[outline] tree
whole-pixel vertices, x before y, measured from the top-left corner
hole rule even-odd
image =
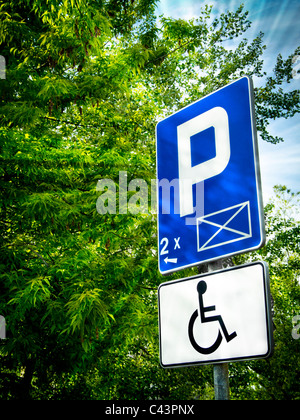
[[[292,334],[294,317],[300,315],[300,285],[299,281],[300,269],[299,238],[300,232],[299,215],[299,193],[294,193],[285,186],[275,186],[274,191],[275,195],[265,208],[265,216],[267,240],[266,246],[257,252],[249,254],[251,260],[261,259],[267,262],[269,267],[272,299],[272,309],[275,347],[274,354],[269,360],[253,361],[242,366],[232,366],[233,395],[238,398],[261,399],[295,400],[299,399],[299,391],[298,387],[299,377],[299,343]],[[236,257],[236,263],[244,262],[245,256]]]
[[[250,42],[239,37],[251,26],[243,7],[212,20],[210,7],[204,8],[199,19],[189,21],[161,18],[159,25],[155,15],[155,0],[80,1],[3,1],[0,11],[0,36],[1,54],[7,59],[6,79],[0,80],[1,219],[2,238],[1,251],[0,314],[4,316],[7,324],[7,340],[0,340],[3,398],[67,398],[72,390],[80,398],[99,397],[92,385],[100,383],[103,388],[100,397],[133,397],[137,391],[122,383],[126,370],[129,378],[142,366],[143,396],[177,397],[181,391],[173,383],[183,376],[192,395],[211,391],[208,384],[212,376],[206,368],[195,389],[192,369],[181,374],[157,373],[157,314],[156,291],[162,277],[157,273],[156,254],[156,215],[150,208],[150,185],[155,176],[155,124],[161,117],[245,74],[262,77],[263,34]],[[284,93],[279,86],[290,78],[290,57],[285,61],[279,58],[274,76],[270,76],[265,86],[256,90],[258,127],[266,140],[274,140],[267,133],[268,120],[282,116],[288,117],[299,111],[299,91]],[[99,180],[110,180],[111,191],[116,191],[112,207],[107,206],[110,196]],[[106,380],[107,367],[113,363],[115,375],[114,389]],[[235,38],[240,39],[236,50],[225,48],[226,41]],[[104,194],[102,214],[98,214],[96,204]],[[193,269],[180,273],[181,277],[194,273]],[[94,384],[87,374],[93,374]],[[145,379],[150,372],[151,382]]]

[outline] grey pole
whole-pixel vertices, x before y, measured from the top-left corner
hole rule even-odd
[[[230,399],[229,392],[229,381],[228,370],[228,366],[227,362],[222,364],[214,365],[214,382],[215,400],[228,400]]]
[[[214,364],[214,384],[215,400],[230,400],[229,389],[229,383],[228,366],[227,362],[222,364]],[[214,262],[208,264],[208,272],[216,271],[222,269],[222,261],[221,259]]]

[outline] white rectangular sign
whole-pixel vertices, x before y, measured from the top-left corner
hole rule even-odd
[[[245,265],[160,284],[158,292],[159,310],[160,346],[160,362],[163,367],[171,367],[200,364],[217,363],[269,357],[273,350],[273,338],[270,303],[268,267],[261,261]]]

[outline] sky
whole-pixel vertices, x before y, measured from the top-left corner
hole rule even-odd
[[[264,34],[264,42],[267,47],[264,54],[264,70],[270,75],[280,52],[285,59],[292,54],[300,44],[300,0],[200,0],[161,0],[158,4],[158,14],[168,17],[187,19],[198,18],[201,8],[208,4],[213,6],[213,12],[216,17],[227,10],[235,11],[242,2],[249,13],[248,17],[253,26],[242,36],[252,40],[261,30]],[[300,190],[300,114],[290,119],[279,119],[270,123],[269,128],[271,134],[284,138],[284,142],[274,145],[266,142],[258,137],[263,197],[264,205],[273,196],[273,187],[278,184],[285,185],[295,192]],[[289,90],[300,89],[300,77],[292,80],[289,86]],[[263,81],[254,78],[254,86],[259,86]],[[300,58],[295,63],[295,67],[300,64]]]

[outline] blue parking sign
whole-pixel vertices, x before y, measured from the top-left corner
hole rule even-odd
[[[256,131],[252,80],[248,77],[243,77],[159,122],[156,129],[157,167],[158,227],[159,270],[163,274],[167,274],[178,270],[257,249],[264,245],[265,238]]]

